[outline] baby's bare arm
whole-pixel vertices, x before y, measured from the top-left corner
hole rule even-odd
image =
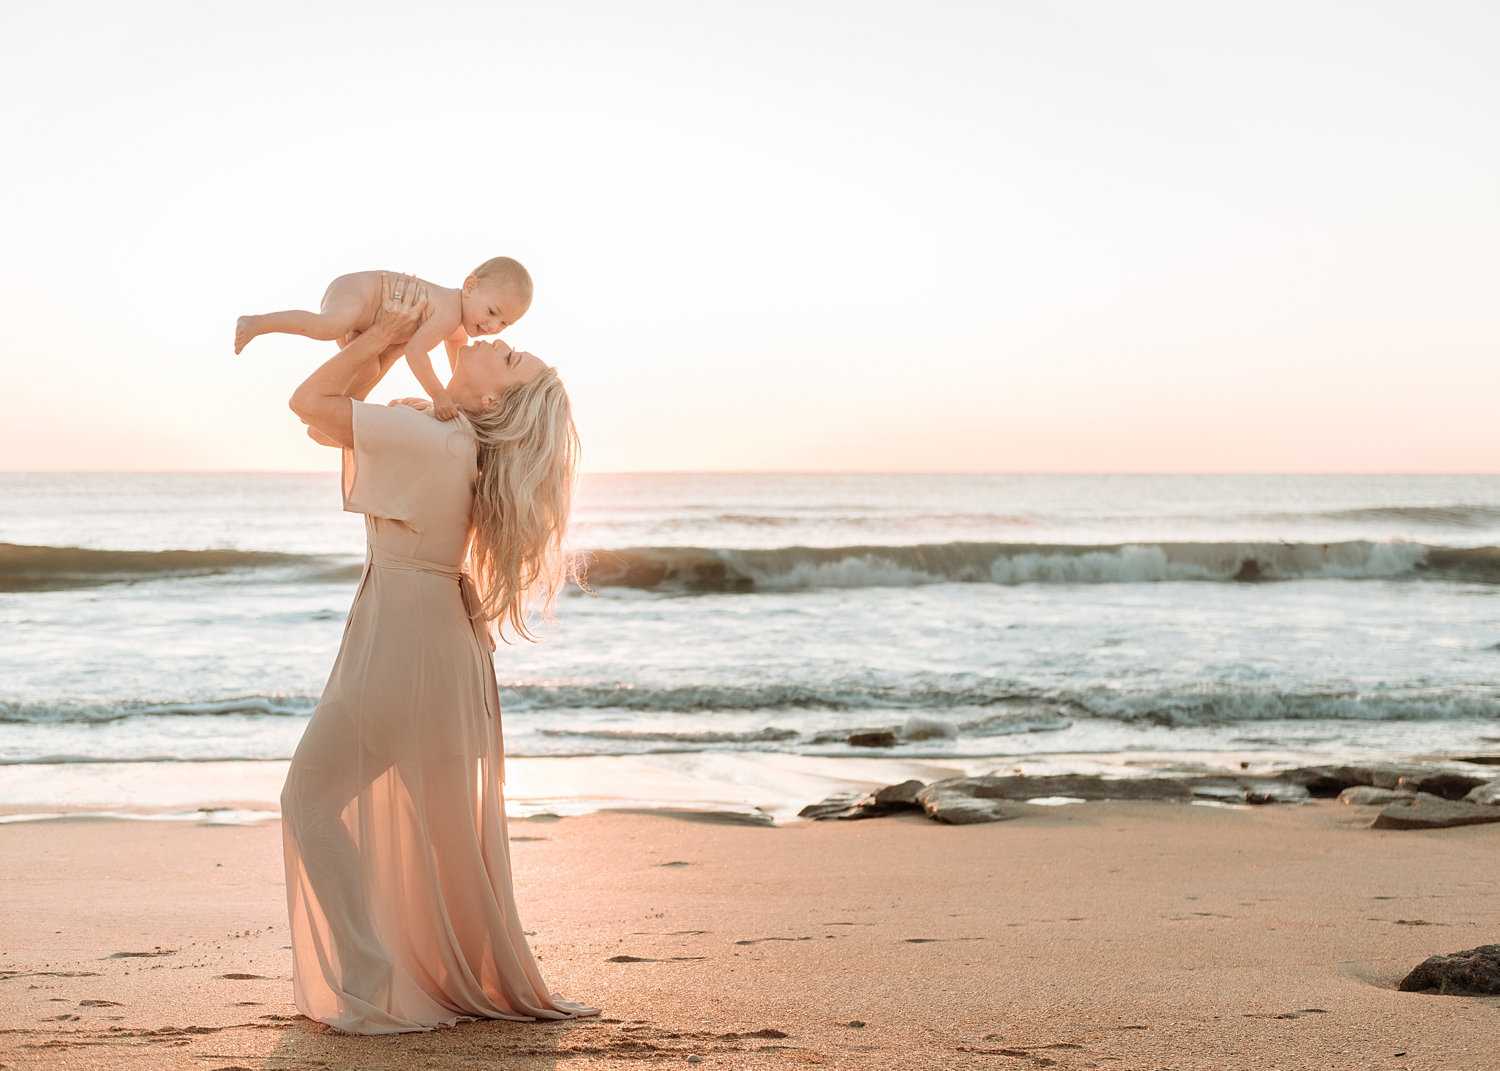
[[[433,402],[435,415],[444,420],[450,419],[456,414],[448,397],[445,386],[437,377],[433,369],[429,353],[440,342],[449,337],[458,325],[447,321],[446,317],[434,313],[418,330],[408,342],[405,349],[407,363],[416,378]]]
[[[450,367],[452,369],[458,350],[467,342],[468,336],[461,326],[452,331],[454,332],[444,339],[444,343]]]

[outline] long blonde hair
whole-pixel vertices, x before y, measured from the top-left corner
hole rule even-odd
[[[472,517],[474,534],[470,550],[470,566],[480,593],[484,619],[498,622],[498,633],[504,638],[507,623],[520,638],[538,640],[530,625],[532,616],[539,613],[544,622],[552,622],[556,596],[568,582],[580,576],[579,559],[564,552],[562,544],[570,511],[580,449],[568,395],[555,369],[550,366],[525,383],[506,390],[493,410],[466,413],[477,438],[479,471]]]

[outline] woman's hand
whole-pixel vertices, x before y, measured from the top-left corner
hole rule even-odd
[[[343,348],[306,378],[290,398],[290,407],[313,430],[315,440],[348,447],[353,446],[353,405],[349,393],[357,378],[363,376],[359,390],[368,390],[400,352],[430,311],[426,288],[411,276],[385,276],[381,280],[381,303],[372,326],[348,342]]]
[[[370,329],[381,334],[387,345],[403,343],[409,340],[421,324],[431,314],[427,286],[418,282],[414,276],[383,274],[381,288],[381,303]]]

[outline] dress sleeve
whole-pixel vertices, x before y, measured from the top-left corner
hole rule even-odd
[[[353,448],[343,450],[342,478],[344,510],[414,524],[431,492],[430,481],[441,473],[448,459],[449,430],[431,416],[405,405],[383,406],[353,400]]]

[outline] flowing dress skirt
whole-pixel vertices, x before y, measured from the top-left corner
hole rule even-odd
[[[471,620],[472,591],[457,570],[467,545],[473,482],[473,437],[407,407],[388,409],[356,403],[355,446],[345,457],[346,508],[366,513],[370,555],[328,683],[294,756],[281,799],[296,1004],[309,1017],[345,1031],[368,1034],[423,1030],[465,1018],[558,1019],[597,1014],[597,1009],[552,996],[532,957],[514,901],[501,782],[503,751],[490,650]]]

